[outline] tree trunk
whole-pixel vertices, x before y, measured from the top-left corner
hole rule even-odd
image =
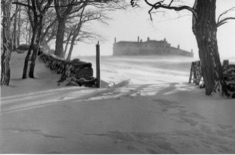
[[[68,38],[67,36],[67,40],[64,52],[65,54],[67,51],[68,45],[73,32],[71,29],[71,33],[70,31]],[[71,47],[71,46],[70,45],[70,47]]]
[[[201,63],[204,82],[205,83],[206,95],[211,95],[213,91],[217,88],[222,91],[220,92],[226,93],[226,88],[225,83],[223,77],[222,68],[220,60],[219,51],[218,53],[217,34],[217,28],[215,19],[216,1],[216,0],[209,1],[201,0],[196,0],[195,5],[195,10],[197,14],[197,17],[194,17],[193,22],[193,31],[196,37],[197,42],[199,50],[199,55]]]
[[[17,41],[17,24],[18,10],[18,5],[16,5],[15,15],[14,19],[14,23],[13,28],[14,26],[13,31],[13,35],[12,39],[13,41],[12,40],[13,46],[13,50],[15,51],[17,47],[16,45]]]
[[[3,27],[2,36],[3,36],[2,40],[3,44],[3,49],[1,59],[1,85],[6,85],[8,86],[10,82],[10,63],[9,65],[12,50],[11,45],[11,40],[10,36],[11,36],[10,30],[11,20],[10,21],[11,6],[12,0],[3,0],[1,8],[2,6],[3,17],[2,21]]]
[[[31,60],[29,72],[29,76],[30,78],[34,78],[34,75],[35,63],[38,53],[39,48],[40,50],[40,37],[41,39],[40,35],[41,37],[42,26],[40,26],[37,30],[36,34],[37,33],[36,43],[33,45],[34,49],[33,47],[33,52]]]
[[[26,39],[25,40],[26,43],[24,44],[28,44],[29,31],[28,30],[28,19],[26,22],[26,31],[28,31],[25,36]]]
[[[56,38],[55,52],[55,56],[56,55],[60,57],[64,57],[63,50],[64,52],[63,47],[64,36],[65,30],[65,19],[61,18],[63,19],[58,19],[58,28]]]
[[[38,22],[34,21],[35,23],[35,27],[33,29],[33,34],[31,40],[30,46],[29,47],[28,52],[25,59],[22,78],[23,79],[27,78],[28,66],[30,60],[32,60],[32,55],[34,55],[30,53],[32,53],[32,50],[33,52],[35,48],[34,46],[38,31],[38,28],[37,23]],[[35,20],[37,20],[36,18]]]
[[[72,39],[69,51],[67,58],[67,61],[70,61],[71,59],[71,57],[74,45],[75,39]],[[73,36],[73,38],[74,38],[74,37]]]
[[[33,42],[34,44],[35,34],[33,34],[31,41],[31,43],[29,47],[28,52],[25,59],[23,71],[22,79],[28,78],[27,77],[28,67],[29,59],[31,59],[31,53],[34,47],[34,46]]]
[[[33,53],[30,61],[29,76],[31,78],[36,78],[34,76],[35,62],[37,57],[38,51],[40,45],[38,44],[34,44],[33,47]]]
[[[81,19],[80,20],[80,21],[78,25],[73,29],[75,30],[70,32],[72,33],[70,33],[72,37],[70,48],[67,58],[68,61],[72,60],[71,59],[71,57],[74,45],[77,38],[80,32],[82,24]],[[85,9],[83,9],[82,14],[84,10]]]
[[[21,6],[19,6],[19,12],[18,21],[18,25],[17,38],[17,48],[20,44],[20,40],[21,32]]]
[[[35,62],[38,54],[38,50],[40,49],[41,38],[42,30],[43,20],[43,16],[40,16],[36,25],[36,29],[35,27],[36,31],[33,33],[37,33],[35,34],[36,38],[35,36],[35,42],[33,42],[33,52],[31,60],[29,72],[29,76],[30,78],[34,78],[34,76]]]
[[[31,44],[30,43],[32,36],[32,29],[29,21],[29,27],[28,32],[29,30],[28,36],[28,40],[27,44]]]
[[[72,60],[71,59],[71,57],[74,45],[76,39],[78,35],[78,33],[75,29],[75,31],[72,38],[69,51],[67,58],[68,61]]]
[[[31,10],[33,14],[33,19],[31,15],[30,9],[29,7],[28,10],[28,14],[32,29],[33,29],[33,36],[31,40],[30,48],[29,49],[25,60],[25,64],[24,69],[23,78],[26,78],[27,76],[27,72],[29,57],[31,53],[32,49],[33,51],[32,55],[30,58],[30,59],[29,77],[34,79],[34,75],[35,63],[38,53],[38,49],[40,48],[41,36],[43,25],[43,17],[45,14],[50,5],[53,1],[52,0],[48,0],[46,6],[45,4],[44,8],[40,8],[43,6],[37,6],[37,4],[36,0],[32,0],[31,2],[32,6],[33,9]],[[29,0],[28,0],[28,4],[29,4]]]

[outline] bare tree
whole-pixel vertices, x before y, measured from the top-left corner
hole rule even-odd
[[[56,6],[55,8],[57,16],[58,21],[58,25],[56,37],[55,55],[59,56],[60,57],[64,57],[64,52],[63,45],[65,32],[66,26],[66,21],[69,15],[70,15],[81,10],[85,2],[81,0],[82,1],[74,0],[54,0],[54,5]]]
[[[14,14],[14,18],[13,31],[12,40],[13,46],[13,50],[17,50],[15,49],[19,46],[20,30],[20,23],[21,25],[20,16],[21,13],[20,8],[21,10],[20,5],[16,5]]]
[[[216,0],[194,0],[194,6],[189,6],[182,3],[179,4],[180,1],[172,0],[168,1],[163,0],[154,2],[147,0],[143,0],[150,8],[149,13],[152,20],[152,11],[161,9],[178,11],[187,10],[192,13],[192,21],[193,25],[192,29],[197,41],[198,46],[199,50],[199,56],[201,61],[203,77],[204,79],[206,90],[206,95],[211,95],[213,91],[219,91],[223,94],[228,95],[228,91],[223,77],[222,67],[221,65],[220,58],[218,50],[217,35],[217,28],[229,20],[234,19],[233,17],[222,18],[222,16],[226,14],[226,11],[222,14],[219,17],[218,21],[216,23]],[[138,5],[140,0],[131,0],[131,5],[134,6]],[[228,12],[232,10],[227,10]]]
[[[41,45],[42,45],[44,50],[46,51],[50,51],[50,48],[49,43],[54,39],[55,39],[57,31],[58,23],[57,17],[54,8],[49,8],[45,15],[46,17],[45,19],[44,17],[43,26],[41,38]]]
[[[68,62],[71,58],[72,53],[74,45],[74,44],[78,35],[79,35],[82,25],[82,17],[84,13],[85,7],[85,5],[82,9],[82,10],[80,14],[80,18],[79,23],[73,26],[70,33],[68,37],[68,41],[66,45],[67,47],[70,39],[71,37],[71,40],[69,52],[67,58]]]
[[[110,10],[116,9],[125,8],[125,5],[119,5],[121,4],[125,4],[123,0],[54,0],[55,9],[57,14],[58,22],[58,26],[56,39],[55,54],[56,55],[60,57],[64,57],[65,53],[62,51],[64,51],[63,46],[65,33],[66,27],[66,22],[71,15],[81,11],[84,6],[89,5],[95,6],[100,8],[101,9],[105,9],[105,7]]]
[[[69,52],[67,58],[68,61],[71,60],[71,57],[74,45],[77,41],[82,41],[82,39],[91,39],[93,35],[93,38],[98,35],[93,32],[89,32],[84,30],[85,24],[89,23],[93,21],[98,21],[106,24],[108,24],[104,21],[110,19],[110,18],[106,16],[106,9],[105,8],[101,8],[97,9],[92,8],[93,6],[86,5],[88,6],[84,6],[84,7],[80,13],[78,14],[79,19],[77,23],[71,26],[70,34],[68,39],[70,39],[71,37]],[[85,11],[86,7],[90,8]]]
[[[30,40],[32,37],[32,26],[30,24],[30,20],[28,14],[28,8],[26,7],[21,7],[21,14],[20,14],[21,16],[19,18],[21,22],[18,23],[21,31],[20,32],[21,37],[22,35],[21,39],[24,39],[25,40],[25,44],[30,44]],[[27,2],[28,1],[24,2],[27,3]]]
[[[16,40],[16,46],[17,48],[20,44],[21,34],[21,27],[23,23],[21,20],[21,6],[19,6],[18,18],[18,22],[17,26],[18,26],[17,34],[16,37],[17,35]]]
[[[29,74],[28,74],[30,78],[34,78],[34,74],[35,62],[37,55],[38,50],[40,46],[41,41],[41,37],[43,25],[43,18],[46,12],[49,8],[53,1],[54,0],[27,0],[27,4],[19,2],[14,2],[14,4],[20,4],[18,5],[26,6],[28,10],[28,15],[29,19],[32,29],[33,34],[32,35],[31,42],[29,47],[28,52],[26,56],[24,65],[22,78],[24,79],[27,78],[28,67],[29,59],[31,63],[30,62]]]
[[[2,37],[1,62],[1,85],[6,85],[8,86],[10,82],[10,66],[9,64],[11,56],[12,51],[11,34],[11,28],[10,30],[11,24],[11,5],[12,1],[10,0],[3,0],[1,1],[2,13],[3,16],[2,21]]]

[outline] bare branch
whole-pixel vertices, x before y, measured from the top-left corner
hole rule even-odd
[[[57,22],[57,18],[55,18],[47,27],[45,30],[46,31],[42,34],[41,39],[42,41],[48,33],[51,27],[53,27],[56,22]]]
[[[12,4],[15,4],[27,7],[30,9],[33,9],[32,6],[31,6],[28,4],[23,3],[19,2],[12,2]]]
[[[233,7],[229,9],[220,14],[217,20],[217,27],[218,27],[226,23],[227,23],[228,20],[235,20],[235,17],[227,17],[222,19],[222,17],[229,13],[230,12],[235,11],[235,7]]]
[[[171,5],[173,1],[173,0],[171,1],[169,5],[167,5],[163,4],[164,0],[162,1],[160,1],[154,4],[152,4],[149,2],[147,1],[149,0],[145,0],[146,3],[153,8],[156,9],[162,8],[165,9],[178,11],[187,10],[193,13],[193,14],[196,18],[197,15],[194,9],[190,7],[185,5],[176,7],[177,6],[171,6]]]
[[[234,10],[235,8],[235,7],[233,7],[229,9],[220,14],[217,21],[218,24],[220,20],[222,16],[223,16],[229,12]]]
[[[228,20],[235,20],[235,17],[228,17],[226,18],[225,18],[219,22],[217,23],[217,27],[218,27],[226,23],[227,23]]]
[[[168,6],[170,7],[174,0],[171,0],[170,4]]]
[[[150,10],[148,12],[150,16],[151,21],[152,19],[152,15],[151,15],[153,10],[155,9],[156,10],[161,8],[164,9],[179,11],[186,10],[190,11],[193,15],[194,17],[198,17],[197,16],[195,9],[191,7],[186,5],[178,6],[172,6],[172,4],[174,1],[175,0],[171,0],[169,4],[164,4],[164,0],[160,1],[157,2],[153,4],[148,1],[149,0],[144,0],[147,5],[151,6]],[[133,7],[137,5],[137,1],[139,0],[131,0],[131,4]]]

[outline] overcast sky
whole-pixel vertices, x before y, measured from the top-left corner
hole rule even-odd
[[[149,7],[143,5],[143,8],[137,9],[131,8],[125,11],[119,11],[113,12],[109,14],[113,19],[109,21],[109,25],[97,24],[93,24],[93,28],[97,33],[101,34],[106,41],[101,42],[101,53],[104,55],[112,55],[112,45],[114,41],[114,37],[116,37],[118,41],[136,41],[138,36],[144,41],[149,37],[154,40],[162,40],[165,38],[171,45],[175,47],[179,44],[182,49],[190,51],[192,48],[196,56],[198,56],[198,50],[196,42],[195,37],[192,32],[192,17],[190,12],[186,11],[180,12],[180,14],[173,11],[167,11],[158,13],[153,15],[153,21],[150,21],[148,12]],[[219,50],[221,57],[235,57],[235,21],[231,21],[224,25],[219,27],[217,35],[218,40]],[[90,55],[95,54],[95,49],[94,45],[90,45],[78,44],[74,50],[74,55],[83,55],[85,54]],[[230,8],[235,5],[235,0],[217,0],[217,16],[225,10]],[[235,11],[229,14],[235,17]]]

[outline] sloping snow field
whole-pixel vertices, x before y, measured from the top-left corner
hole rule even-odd
[[[48,153],[61,153],[65,154],[74,153],[80,154],[87,153],[94,153],[98,154],[109,153],[126,153],[124,154],[146,153],[235,153],[235,100],[224,98],[217,96],[204,96],[204,89],[199,89],[193,84],[188,84],[190,65],[192,58],[178,57],[149,56],[117,57],[101,57],[101,68],[102,88],[66,87],[65,84],[57,86],[58,75],[49,71],[39,59],[36,65],[36,79],[21,79],[25,54],[21,54],[13,53],[11,62],[12,74],[12,79],[9,87],[1,86],[1,143],[0,153],[21,153],[28,154],[37,153],[41,154]],[[85,57],[81,60],[92,61],[95,73],[95,57]]]

